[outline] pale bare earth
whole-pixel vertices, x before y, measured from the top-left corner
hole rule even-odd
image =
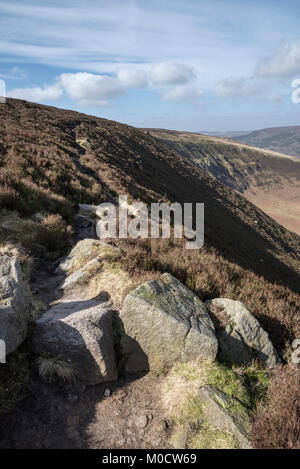
[[[261,208],[264,212],[286,228],[300,235],[300,195],[296,194],[295,191],[289,188],[280,190],[268,190],[255,187],[247,190],[243,194],[246,198],[257,206]]]

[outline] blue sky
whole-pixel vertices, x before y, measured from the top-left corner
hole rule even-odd
[[[5,80],[7,95],[108,118],[140,127],[159,127],[194,131],[243,130],[285,125],[299,125],[300,105],[291,101],[292,81],[300,78],[300,1],[212,0],[75,0],[55,1],[13,0],[9,2],[0,0],[0,79]]]

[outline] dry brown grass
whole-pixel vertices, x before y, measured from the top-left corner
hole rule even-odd
[[[219,297],[231,298],[243,302],[251,312],[255,315],[266,330],[280,353],[285,357],[289,355],[291,341],[300,334],[299,310],[300,306],[300,300],[298,295],[287,288],[277,284],[270,283],[262,277],[255,275],[252,271],[244,269],[236,264],[229,262],[213,249],[203,248],[197,253],[185,249],[183,240],[163,240],[139,241],[134,243],[129,240],[123,243],[125,255],[122,261],[125,268],[133,276],[134,282],[139,282],[139,278],[143,278],[146,272],[158,273],[169,272],[184,283],[197,294],[202,301]]]
[[[278,368],[269,388],[267,395],[267,403],[259,406],[252,430],[252,438],[254,446],[261,449],[300,449],[300,371],[299,367],[288,365],[283,367]]]

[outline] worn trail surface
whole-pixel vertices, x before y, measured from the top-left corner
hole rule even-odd
[[[28,385],[27,396],[14,411],[2,418],[0,429],[0,448],[145,448],[167,448],[169,430],[163,416],[163,412],[160,400],[161,379],[150,374],[139,377],[121,377],[116,382],[87,387],[80,383],[66,384],[60,384],[41,382],[33,365],[30,381]],[[63,275],[55,273],[56,265],[42,261],[33,273],[31,288],[35,295],[49,307],[51,303],[60,299],[61,294],[58,288],[63,279]],[[82,239],[84,233],[79,229],[77,233],[77,239]]]

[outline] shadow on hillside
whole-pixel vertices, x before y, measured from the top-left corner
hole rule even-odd
[[[145,163],[143,172],[134,173],[136,185],[132,186],[132,180],[129,176],[121,181],[128,192],[135,198],[141,198],[142,187],[144,191],[143,198],[149,203],[153,201],[154,192],[162,198],[167,196],[172,202],[191,203],[205,203],[205,244],[214,248],[229,261],[235,263],[260,275],[272,283],[277,283],[288,287],[296,292],[300,292],[300,275],[297,266],[300,262],[297,258],[299,251],[299,236],[285,229],[250,202],[237,193],[218,183],[208,174],[191,165],[186,159],[182,167],[182,158],[178,155],[179,164],[175,167],[174,160],[174,155],[169,156],[166,148],[166,161],[156,158],[152,158],[147,167]],[[167,164],[168,158],[172,165]]]

